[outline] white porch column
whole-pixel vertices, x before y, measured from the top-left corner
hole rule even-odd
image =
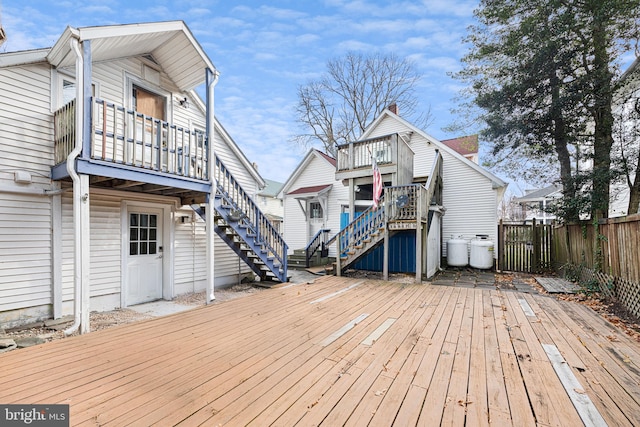
[[[62,242],[62,198],[61,194],[52,195],[51,209],[52,208],[52,280],[53,319],[57,319],[62,317],[62,254],[63,249]],[[53,188],[58,191],[61,185],[54,183]]]
[[[217,83],[219,75],[217,71],[206,69],[206,128],[207,133],[209,154],[208,169],[208,175],[212,185],[210,193],[207,199],[206,208],[206,259],[207,267],[206,290],[206,300],[207,304],[211,303],[215,298],[214,290],[215,286],[215,248],[214,215],[215,207],[214,207],[217,184],[215,172],[215,150],[214,146],[215,134],[214,97],[214,88]]]
[[[81,267],[80,270],[82,287],[81,294],[81,314],[80,333],[82,334],[90,332],[90,236],[90,209],[89,186],[89,176],[85,174],[79,175],[80,181],[78,186],[79,198],[74,197],[74,203],[80,203],[79,210],[80,223],[78,228],[80,233],[75,238],[79,238],[80,258]],[[74,186],[74,193],[76,189]]]

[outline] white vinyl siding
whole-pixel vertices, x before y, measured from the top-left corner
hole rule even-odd
[[[327,161],[312,153],[310,157],[306,157],[300,174],[293,182],[288,182],[284,192],[284,238],[288,245],[290,254],[297,249],[304,249],[308,243],[310,238],[308,226],[305,215],[294,195],[285,194],[301,188],[329,184],[333,185],[328,194],[328,210],[325,214],[326,220],[326,227],[330,229],[330,237],[340,230],[341,205],[348,205],[348,187],[343,186],[341,181],[335,181],[335,167]],[[329,255],[335,257],[335,245],[331,245]],[[302,206],[306,206],[303,201]]]
[[[19,67],[0,68],[0,180],[8,180],[13,181],[13,170],[22,170],[30,172],[35,183],[49,184],[48,178],[53,159],[53,124],[50,103],[51,86],[50,70],[44,63]]]
[[[199,216],[190,208],[186,207],[177,211],[177,217],[185,216],[189,219],[184,223],[179,220],[175,222],[174,263],[174,281],[176,294],[199,291],[205,289],[206,273],[206,239],[204,221],[191,221]]]
[[[49,175],[53,156],[53,129],[50,107],[50,70],[46,64],[34,64],[23,66],[0,68],[0,186],[23,187],[27,189],[50,189]],[[0,289],[0,311],[5,311],[46,305],[52,303],[51,284],[52,271],[51,260],[51,200],[47,197],[4,193],[0,192]],[[14,175],[16,171],[28,172],[32,179],[32,185],[14,184]]]
[[[46,62],[12,67],[0,67],[0,187],[23,188],[27,191],[49,190],[54,187],[50,179],[54,148],[53,112],[61,106],[61,87],[63,79],[74,80],[66,74],[52,69]],[[8,319],[7,311],[16,310],[26,313],[29,309],[38,307],[37,316],[51,316],[53,270],[52,263],[52,198],[47,196],[21,195],[0,191],[0,307],[1,319]],[[100,297],[104,308],[109,304],[119,304],[122,282],[122,201],[150,200],[135,193],[98,191],[91,187],[90,205],[91,257],[90,293],[92,298]],[[189,99],[189,108],[180,107],[178,100],[189,96],[178,90],[164,72],[158,73],[156,82],[144,80],[144,61],[134,58],[92,64],[92,76],[97,97],[130,109],[129,81],[143,82],[143,86],[167,95],[167,121],[180,127],[205,129],[205,115],[195,100]],[[204,221],[195,215],[195,223],[184,224],[174,221],[174,277],[165,279],[174,283],[174,292],[186,292],[203,289],[206,282],[206,238]],[[71,190],[61,196],[61,238],[60,271],[62,290],[62,315],[73,313],[74,285],[74,246]],[[251,197],[257,193],[257,182],[245,159],[241,159],[217,128],[214,139],[216,152]],[[237,283],[238,277],[251,271],[222,240],[214,235],[216,285]],[[16,171],[29,172],[32,184],[16,184],[13,177]],[[175,206],[176,199],[156,198],[153,203]],[[164,230],[166,245],[172,230]],[[188,206],[183,211],[194,213]]]
[[[112,196],[102,194],[98,195],[90,194],[90,201],[90,296],[94,297],[115,294],[119,294],[122,280],[121,273],[121,215],[120,210],[122,197],[116,195]],[[63,251],[62,266],[63,301],[72,301],[74,297],[74,254],[72,193],[68,192],[63,195],[62,202]],[[71,309],[72,305],[67,305],[67,310]]]
[[[497,222],[498,190],[492,188],[492,181],[473,167],[470,162],[450,153],[444,148],[439,149],[443,159],[443,205],[447,209],[442,219],[442,239],[444,243],[453,236],[460,236],[468,240],[474,239],[476,235],[483,234],[488,235],[490,240],[497,243]],[[410,142],[410,146],[414,152],[414,177],[420,177],[428,176],[431,170],[437,145],[417,133],[413,133]],[[401,123],[387,115],[367,137],[374,137],[410,130]],[[442,255],[446,257],[446,244],[442,243]]]
[[[2,260],[0,264],[0,311],[4,311],[49,304],[51,303],[51,278],[52,274],[51,261],[51,207],[49,198],[0,193],[0,256]]]

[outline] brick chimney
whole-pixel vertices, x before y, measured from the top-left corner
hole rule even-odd
[[[389,111],[397,115],[399,115],[399,112],[397,104],[395,102],[391,104],[386,108],[389,110]]]

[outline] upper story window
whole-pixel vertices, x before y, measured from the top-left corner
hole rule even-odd
[[[66,78],[63,78],[62,83],[62,105],[65,105],[73,99],[75,98],[76,94],[76,88],[75,81],[72,81]]]
[[[162,120],[166,120],[166,99],[165,97],[146,90],[136,85],[133,85],[132,93],[133,105],[134,110],[147,116],[150,116]]]
[[[76,98],[76,82],[74,77],[61,73],[59,73],[59,77],[57,89],[55,96],[57,104],[56,108],[59,108],[67,104],[71,101]],[[92,96],[96,96],[96,85],[92,83]]]

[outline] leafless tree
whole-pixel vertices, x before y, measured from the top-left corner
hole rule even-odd
[[[430,109],[416,117],[418,101],[415,95],[415,87],[422,76],[416,71],[412,62],[407,59],[401,59],[393,54],[373,54],[367,55],[351,52],[343,56],[328,61],[326,73],[318,80],[309,82],[298,88],[297,118],[307,132],[293,137],[295,143],[306,146],[321,143],[325,152],[332,155],[336,154],[336,145],[355,140],[360,136],[371,122],[388,106],[395,104],[404,118],[424,127],[428,126],[431,120]]]

